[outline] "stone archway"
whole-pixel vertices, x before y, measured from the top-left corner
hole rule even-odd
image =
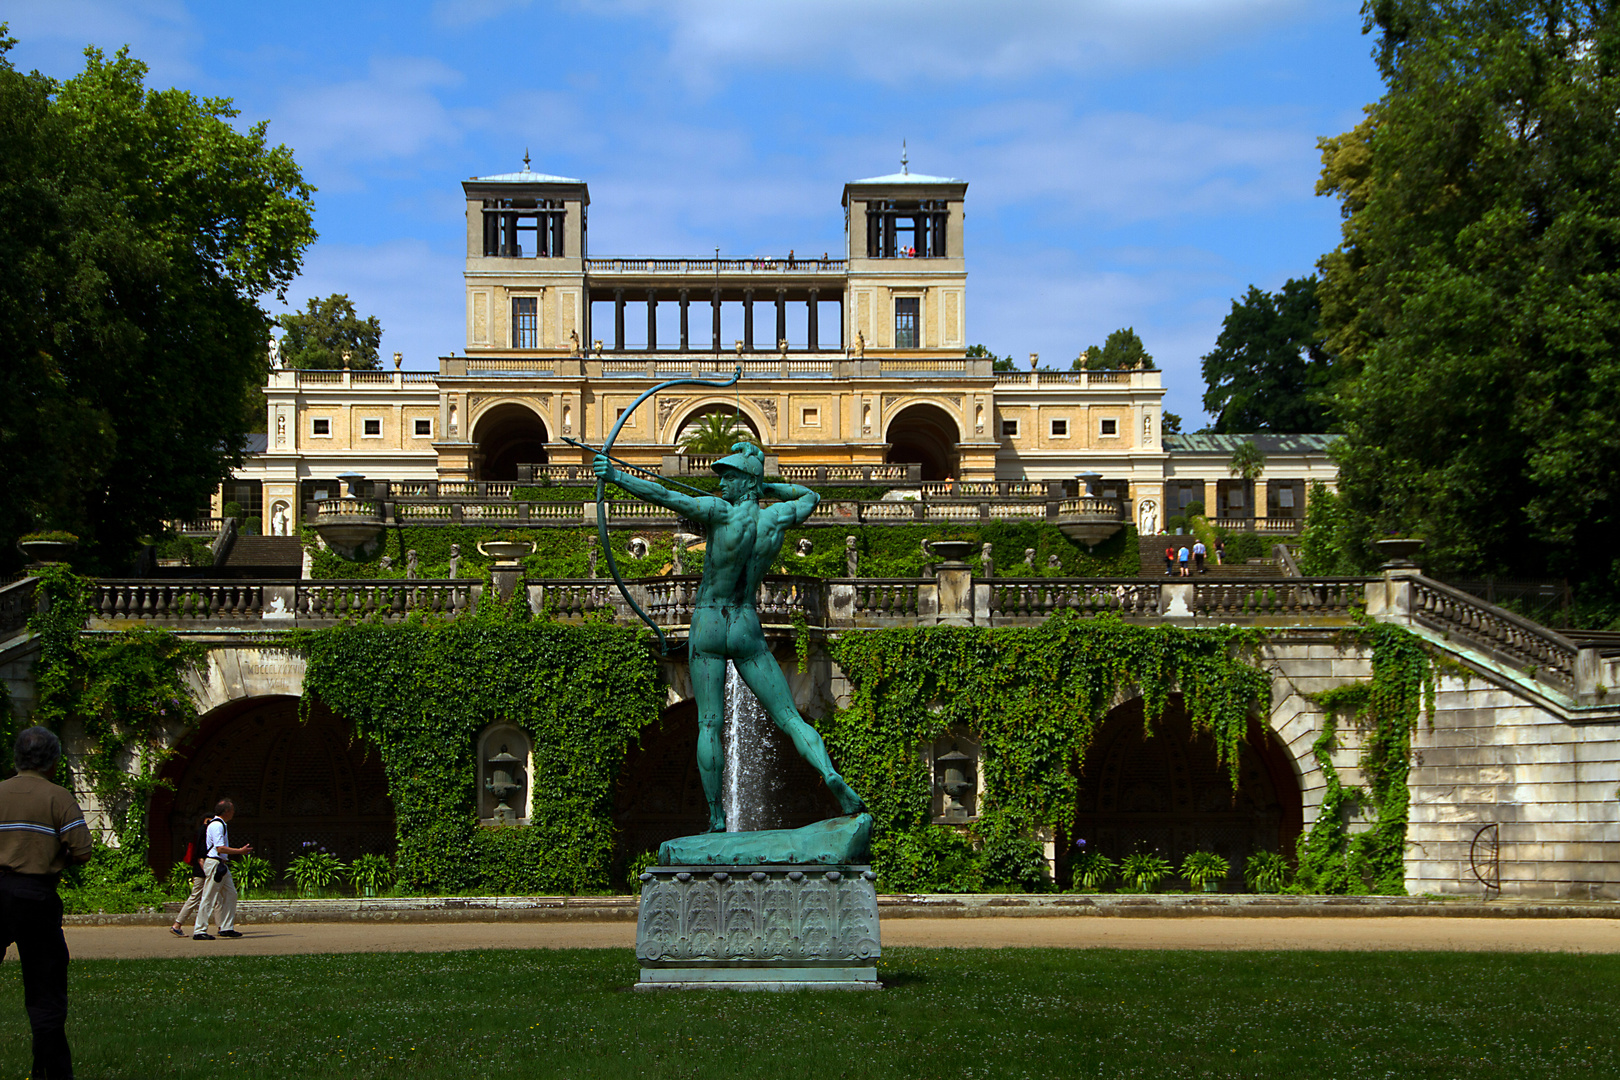
[[[1239,887],[1244,859],[1262,849],[1291,855],[1302,828],[1302,795],[1286,750],[1259,724],[1252,721],[1240,754],[1238,787],[1234,793],[1225,767],[1218,763],[1212,735],[1195,733],[1178,695],[1149,736],[1144,733],[1142,700],[1137,698],[1114,709],[1101,725],[1080,772],[1075,821],[1066,845],[1084,837],[1088,851],[1098,851],[1116,861],[1136,851],[1157,851],[1177,866],[1193,850],[1211,850],[1225,857],[1232,867],[1225,887]]]
[[[546,425],[539,415],[528,406],[514,402],[507,402],[493,407],[477,418],[474,428],[473,441],[478,444],[481,463],[478,471],[480,480],[516,481],[518,464],[544,464],[548,459],[547,445],[548,435]]]
[[[735,403],[715,401],[699,406],[687,414],[675,425],[670,428],[670,443],[678,447],[712,415],[719,414],[733,418],[741,431],[751,435],[753,440],[762,446],[766,445],[758,422]]]
[[[203,814],[221,797],[230,797],[238,809],[230,830],[235,843],[252,842],[257,856],[268,858],[280,875],[305,842],[317,843],[347,862],[364,853],[392,853],[396,836],[393,806],[377,751],[355,740],[347,724],[317,703],[305,723],[298,718],[298,698],[277,697],[236,700],[206,715],[199,727],[180,742],[159,776],[173,786],[154,795],[149,816],[151,864],[161,873],[180,860]]]
[[[889,447],[885,459],[888,463],[921,464],[923,481],[940,480],[958,476],[960,431],[957,422],[943,409],[934,404],[918,403],[903,408],[888,423],[886,437]]]

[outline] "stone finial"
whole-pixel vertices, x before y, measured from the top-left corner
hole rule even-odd
[[[344,370],[349,370],[351,366],[352,354],[350,350],[344,349],[341,353],[341,359]]]
[[[403,354],[399,351],[395,351],[393,354],[393,360],[396,371],[400,370],[402,366]]]

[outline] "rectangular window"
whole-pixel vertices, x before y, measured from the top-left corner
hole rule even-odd
[[[920,299],[915,297],[895,299],[895,348],[919,348],[919,315]]]
[[[518,296],[512,298],[512,347],[519,349],[534,349],[539,347],[538,332],[538,298],[530,296]]]
[[[813,426],[820,427],[819,408],[815,407],[807,407],[802,410],[801,415],[801,425],[808,427]]]
[[[327,438],[331,437],[330,418],[312,418],[311,425],[311,433],[313,437],[318,437]]]
[[[381,419],[363,419],[363,437],[372,438],[380,438],[382,434],[382,423]]]
[[[1117,419],[1102,419],[1100,422],[1100,435],[1104,437],[1117,437],[1118,433],[1118,423]]]
[[[1019,437],[1019,419],[1003,419],[1001,422],[1001,433],[1004,438],[1015,438]]]
[[[417,437],[432,437],[432,420],[429,418],[420,418],[414,420],[414,435]]]
[[[1281,488],[1278,492],[1278,506],[1285,509],[1292,509],[1295,505],[1294,489],[1290,486]]]
[[[1235,487],[1229,490],[1227,504],[1230,509],[1239,509],[1243,508],[1245,504],[1244,491],[1240,488]]]
[[[1050,421],[1050,433],[1053,438],[1068,438],[1068,419],[1054,419]]]

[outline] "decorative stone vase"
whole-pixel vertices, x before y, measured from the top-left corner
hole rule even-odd
[[[478,542],[477,549],[484,555],[495,560],[497,565],[504,564],[516,564],[523,557],[535,551],[537,546],[535,542],[509,541],[494,540]]]
[[[77,540],[36,539],[32,540],[24,539],[17,543],[18,550],[33,560],[36,565],[65,562],[77,546]]]
[[[955,540],[937,540],[929,542],[928,547],[931,553],[943,559],[946,565],[955,568],[968,566],[966,560],[977,545],[973,541]]]
[[[1386,560],[1380,569],[1398,569],[1415,568],[1418,564],[1412,560],[1424,545],[1425,541],[1419,537],[1392,537],[1375,541],[1375,545],[1384,556]]]

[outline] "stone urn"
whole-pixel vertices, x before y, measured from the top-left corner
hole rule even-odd
[[[494,560],[497,569],[517,568],[522,558],[536,550],[537,544],[533,541],[517,541],[495,540],[479,542],[477,546],[480,553]]]
[[[1413,559],[1425,544],[1421,537],[1391,537],[1375,541],[1375,546],[1384,556],[1386,560],[1379,569],[1416,569],[1418,564]]]
[[[19,551],[33,560],[34,565],[41,565],[66,562],[68,558],[77,547],[77,538],[62,534],[48,536],[41,536],[33,538],[23,537],[16,545]]]
[[[934,555],[944,560],[944,566],[954,569],[968,568],[967,558],[977,546],[973,541],[957,540],[936,540],[928,543],[928,549]]]

